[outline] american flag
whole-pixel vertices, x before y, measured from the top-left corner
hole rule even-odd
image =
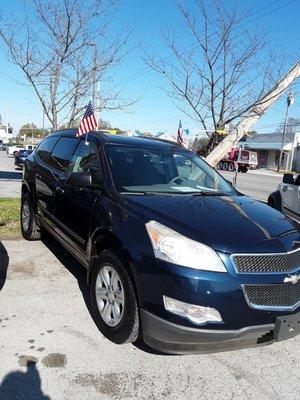
[[[183,131],[181,121],[180,119],[179,123],[177,135],[177,143],[181,145],[183,145]]]
[[[81,136],[93,130],[97,127],[97,122],[93,107],[91,100],[87,105],[85,113],[82,119],[77,132],[77,137]]]

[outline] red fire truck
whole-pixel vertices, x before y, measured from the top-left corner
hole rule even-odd
[[[217,164],[217,169],[227,171],[234,171],[237,167],[239,172],[243,172],[245,173],[250,169],[256,169],[258,164],[257,155],[256,151],[251,151],[237,146],[232,148],[230,152]]]

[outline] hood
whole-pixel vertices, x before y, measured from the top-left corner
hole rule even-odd
[[[155,220],[188,237],[210,246],[216,250],[228,253],[234,253],[285,252],[300,247],[300,231],[297,223],[276,210],[263,203],[246,196],[180,196],[150,195],[140,196],[127,194],[125,200],[128,214],[141,218],[144,222]]]

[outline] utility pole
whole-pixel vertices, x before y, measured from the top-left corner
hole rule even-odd
[[[6,135],[5,134],[6,138],[6,139],[8,143],[8,128],[9,124],[8,119],[9,112],[9,108],[7,105],[6,110],[6,125],[5,129]]]
[[[277,168],[277,172],[279,172],[281,166],[283,153],[284,141],[286,132],[287,122],[288,118],[289,108],[293,103],[293,96],[290,90],[288,97],[287,98],[287,103],[285,115],[283,130],[282,137],[281,146],[280,155]]]
[[[45,113],[44,108],[43,106],[43,110],[42,123],[42,133],[43,131],[42,136],[44,139],[45,135]]]
[[[282,94],[294,81],[300,77],[300,60],[291,69],[291,70],[282,77],[267,94],[263,95],[260,101],[260,103],[252,107],[248,112],[241,120],[233,130],[228,133],[223,140],[205,159],[213,167],[228,153],[235,143],[237,143],[252,127],[267,110]]]
[[[98,78],[98,74],[97,57],[98,59],[97,53],[97,49],[96,45],[93,45],[94,49],[93,71],[93,104],[95,115],[98,124],[99,120],[100,106],[100,81],[96,78]]]

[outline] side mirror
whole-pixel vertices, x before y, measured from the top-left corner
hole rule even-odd
[[[66,183],[72,186],[77,187],[91,187],[92,185],[92,177],[91,172],[87,171],[82,172],[72,173],[71,174],[68,178]]]
[[[294,184],[294,179],[293,174],[289,173],[287,173],[283,175],[283,183],[290,184]]]

